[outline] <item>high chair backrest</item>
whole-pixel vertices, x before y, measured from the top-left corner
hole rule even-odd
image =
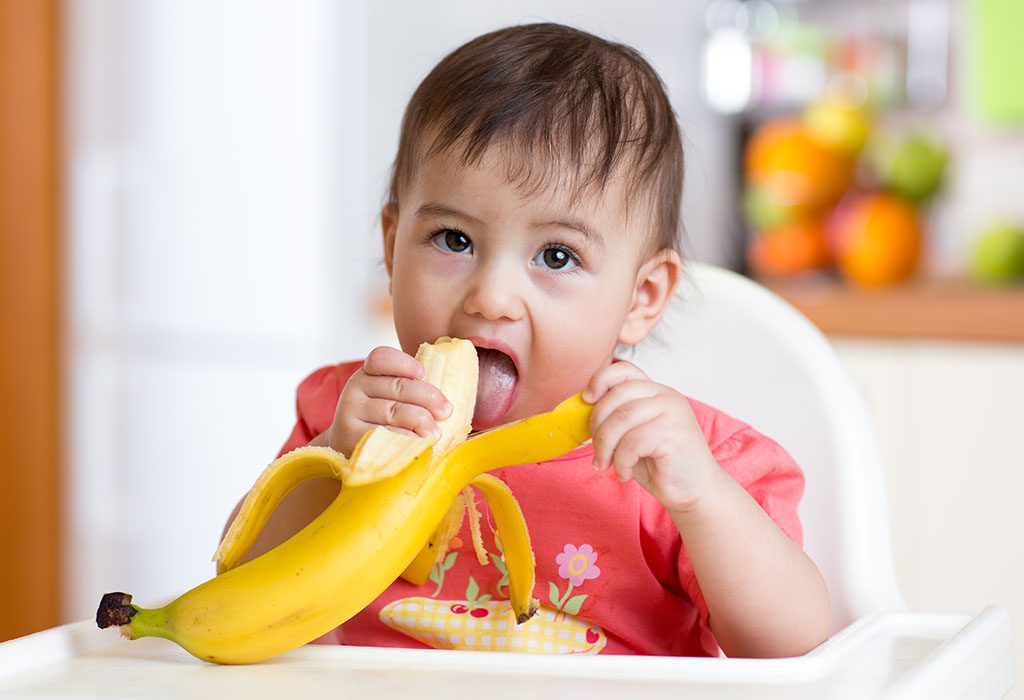
[[[708,264],[689,263],[677,295],[655,333],[664,342],[648,339],[629,358],[652,378],[730,414],[779,442],[800,464],[806,475],[806,490],[799,511],[804,530],[805,549],[825,576],[832,598],[832,633],[868,612],[904,609],[893,566],[882,459],[866,402],[824,335],[792,306],[762,286],[735,273]]]

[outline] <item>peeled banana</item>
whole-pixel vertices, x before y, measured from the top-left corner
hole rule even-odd
[[[198,658],[219,664],[256,663],[314,640],[360,612],[404,572],[406,577],[433,564],[431,541],[455,498],[470,482],[482,492],[493,513],[503,543],[510,580],[510,603],[517,622],[526,622],[536,611],[533,553],[521,512],[506,484],[485,472],[505,465],[534,463],[556,457],[588,441],[591,407],[577,393],[552,410],[466,438],[474,406],[478,367],[474,345],[466,340],[442,338],[434,344],[424,344],[417,355],[428,374],[454,406],[453,416],[440,424],[442,436],[437,442],[380,428],[366,434],[349,459],[329,448],[304,446],[272,462],[251,489],[215,555],[218,576],[185,593],[161,609],[145,609],[132,604],[130,594],[105,594],[96,613],[99,627],[117,626],[128,639],[157,635],[175,642]],[[335,501],[303,530],[263,555],[238,565],[277,505],[286,493],[304,480],[323,476],[339,477],[343,486]]]

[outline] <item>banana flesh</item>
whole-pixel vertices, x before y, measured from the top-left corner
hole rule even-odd
[[[471,430],[477,390],[479,367],[475,348],[470,341],[443,337],[431,344],[424,343],[418,348],[416,359],[424,366],[425,372],[424,380],[439,388],[452,405],[452,415],[438,422],[441,434],[434,448],[435,455],[441,455],[450,448],[465,441]]]
[[[534,570],[533,555],[522,514],[506,485],[484,472],[506,465],[538,462],[559,456],[588,440],[591,407],[576,394],[551,411],[466,438],[473,401],[455,400],[471,375],[474,401],[477,366],[474,347],[466,340],[441,339],[462,347],[461,354],[444,355],[448,367],[441,375],[441,390],[457,408],[469,405],[468,414],[457,409],[442,430],[442,439],[418,452],[403,443],[383,470],[378,456],[409,437],[390,431],[379,445],[366,436],[350,461],[330,448],[310,447],[296,449],[270,465],[250,492],[215,555],[219,575],[184,594],[161,609],[135,607],[127,594],[107,594],[96,616],[101,627],[117,625],[127,637],[158,636],[172,640],[197,657],[211,662],[235,664],[264,660],[316,639],[362,610],[415,561],[430,560],[428,543],[463,488],[471,483],[483,493],[495,517],[506,553],[512,606],[519,621],[527,620],[537,607],[532,595]],[[326,476],[342,479],[343,488],[328,508],[299,533],[261,556],[238,566],[280,499],[304,479]],[[350,483],[362,459],[371,466],[371,477]]]
[[[377,427],[367,432],[353,450],[352,458],[343,462],[340,468],[340,477],[343,484],[348,487],[360,486],[389,478],[404,469],[419,455],[432,446],[433,439],[411,435],[401,434],[383,427]]]

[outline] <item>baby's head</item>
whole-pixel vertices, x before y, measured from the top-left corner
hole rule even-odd
[[[583,389],[592,375],[609,361],[617,344],[638,344],[657,323],[679,279],[683,159],[679,128],[660,79],[636,51],[565,26],[539,24],[507,28],[476,38],[444,58],[417,88],[405,112],[389,195],[382,213],[385,260],[391,282],[397,335],[406,353],[443,335],[471,338],[481,352],[481,378],[475,427],[483,428],[548,410],[565,397]]]

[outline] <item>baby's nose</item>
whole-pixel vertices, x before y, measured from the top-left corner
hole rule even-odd
[[[470,280],[469,285],[464,297],[463,310],[467,315],[476,315],[492,321],[503,320],[519,320],[524,314],[525,306],[522,294],[522,283],[511,274],[490,268],[482,270]]]

